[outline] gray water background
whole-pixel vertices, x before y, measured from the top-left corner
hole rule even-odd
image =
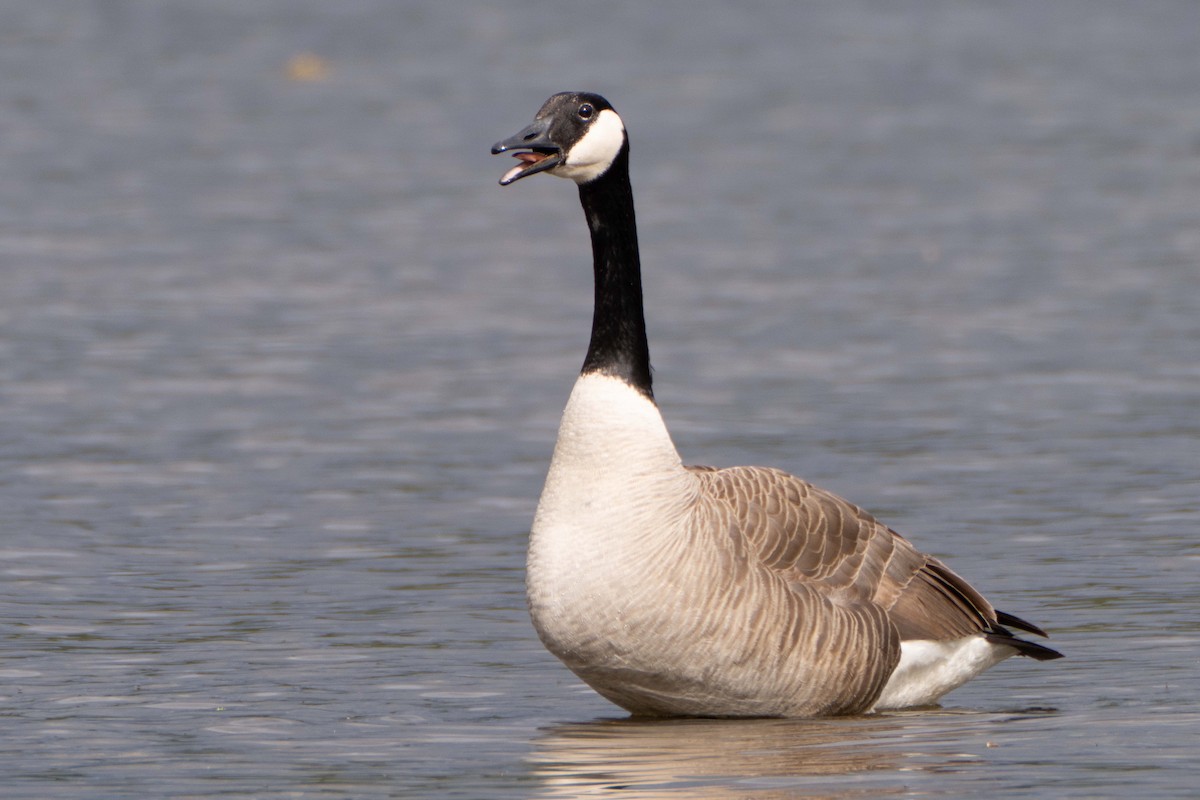
[[[1197,795],[1200,722],[1200,5],[1189,2],[719,4],[100,0],[0,5],[0,779],[8,798],[303,797],[1188,797]],[[851,498],[947,561],[1004,609],[1046,625],[1067,659],[1043,665],[1015,658],[947,697],[943,709],[846,720],[630,723],[541,649],[524,611],[522,571],[526,535],[564,402],[587,344],[591,294],[587,233],[570,184],[542,177],[502,189],[490,144],[524,126],[548,93],[575,87],[607,93],[630,125],[657,396],[685,458],[692,463],[778,465]]]

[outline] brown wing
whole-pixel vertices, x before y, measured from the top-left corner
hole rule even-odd
[[[869,603],[885,611],[902,639],[945,640],[999,629],[994,608],[976,591],[937,559],[919,552],[908,541],[853,504],[779,470],[754,467],[719,469],[693,467],[710,497],[729,508],[746,549],[762,565],[790,579],[816,589],[841,603]]]

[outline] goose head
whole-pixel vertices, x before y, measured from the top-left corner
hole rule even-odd
[[[521,163],[508,171],[499,181],[501,185],[508,185],[522,178],[541,172],[573,180],[578,184],[588,183],[603,175],[628,145],[625,129],[621,119],[606,99],[594,93],[578,92],[565,92],[551,96],[538,112],[533,123],[516,134],[493,145],[492,154],[510,153]]]

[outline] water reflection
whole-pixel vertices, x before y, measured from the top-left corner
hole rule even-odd
[[[790,796],[799,779],[820,776],[837,776],[895,768],[904,756],[893,733],[905,723],[895,718],[882,716],[835,720],[666,720],[656,721],[610,720],[559,725],[548,730],[535,743],[537,747],[529,759],[542,783],[541,797],[593,797],[620,790],[623,797],[679,797],[681,793],[709,798],[742,797],[753,787],[756,797],[771,797],[776,790]]]
[[[956,709],[939,709],[826,720],[602,720],[558,725],[544,730],[527,760],[540,784],[539,798],[596,797],[619,791],[622,797],[651,798],[743,798],[751,791],[756,798],[795,797],[799,793],[841,798],[889,795],[937,774],[974,769],[990,760],[985,754],[1009,742],[1016,731],[1011,724],[1057,713],[1053,709],[1033,708],[995,713]]]

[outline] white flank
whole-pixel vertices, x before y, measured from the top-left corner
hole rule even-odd
[[[589,125],[586,133],[567,153],[563,164],[550,171],[554,175],[570,179],[578,183],[586,183],[600,176],[609,168],[619,152],[625,140],[625,130],[622,120],[615,111],[607,109],[600,112],[594,121]]]
[[[1014,648],[989,642],[982,636],[974,635],[951,641],[911,640],[901,642],[901,659],[876,703],[874,710],[887,710],[931,705],[945,694],[970,680],[992,666],[1016,653]]]

